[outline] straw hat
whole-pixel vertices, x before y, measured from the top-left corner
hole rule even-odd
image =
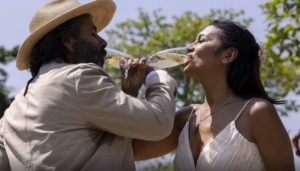
[[[75,0],[54,0],[42,7],[33,17],[29,28],[31,33],[27,39],[23,43],[20,47],[17,55],[16,62],[17,68],[20,70],[24,70],[30,68],[30,63],[29,65],[31,51],[35,44],[49,32],[61,24],[75,17],[85,14],[90,14],[98,32],[102,30],[111,20],[115,12],[116,8],[115,3],[111,0],[95,0],[86,4],[81,4]]]

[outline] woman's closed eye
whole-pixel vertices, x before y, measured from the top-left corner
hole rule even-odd
[[[195,43],[202,43],[206,41],[206,38],[201,35],[197,38]]]
[[[202,38],[198,40],[198,43],[202,43],[206,41],[204,38]]]

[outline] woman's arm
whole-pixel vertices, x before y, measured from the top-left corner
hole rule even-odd
[[[180,134],[180,133],[189,117],[190,114],[193,108],[192,106],[186,106],[177,111],[175,117],[174,126],[171,134],[167,137],[160,141],[149,141],[139,140],[137,139],[133,140],[133,148],[134,156],[135,160],[144,160],[153,158],[161,156],[170,152],[176,148],[178,143],[178,138]]]
[[[291,142],[289,138],[288,134],[277,113],[276,110],[272,104],[263,100],[256,100],[250,109],[250,114],[251,134],[254,140],[257,145],[265,165],[267,170],[278,171],[283,171],[281,170],[290,171],[294,171],[295,169],[292,149]]]

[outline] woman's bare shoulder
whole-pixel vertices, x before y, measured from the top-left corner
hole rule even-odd
[[[275,134],[279,132],[284,131],[284,127],[274,105],[266,100],[260,98],[256,98],[251,101],[249,108],[250,123],[253,137],[264,136]]]
[[[273,104],[266,100],[261,98],[255,98],[251,100],[249,107],[249,112],[250,116],[254,119],[256,118],[259,119],[271,117],[278,117],[277,111],[276,110]]]

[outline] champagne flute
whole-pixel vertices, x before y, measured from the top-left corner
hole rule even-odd
[[[156,53],[148,58],[148,62],[149,66],[151,66],[155,68],[162,69],[174,67],[178,65],[180,65],[184,63],[187,56],[186,57],[187,52],[187,48],[185,47],[178,47],[176,48],[172,48],[160,51]]]
[[[149,57],[148,58],[147,64],[152,67],[159,69],[164,69],[174,67],[180,65],[184,63],[186,58],[187,48],[185,47],[176,47],[178,48],[173,48],[167,49],[160,51]],[[134,59],[133,57],[123,52],[114,49],[106,48],[107,54],[106,58],[105,59],[105,63],[119,69],[123,68],[125,69],[124,78],[127,78],[128,74],[128,70],[127,63],[128,59]]]
[[[120,51],[114,49],[108,48],[106,48],[107,56],[106,54],[105,60],[105,64],[110,65],[118,69],[122,69],[121,68],[125,69],[124,75],[123,75],[125,79],[127,78],[128,74],[128,70],[129,70],[127,66],[127,62],[129,59],[133,59],[134,58],[130,55]]]

